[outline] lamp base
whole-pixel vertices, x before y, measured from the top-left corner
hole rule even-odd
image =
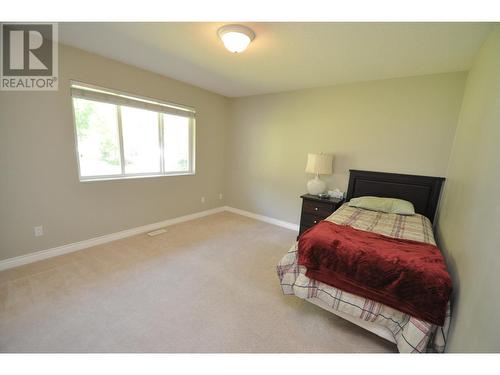
[[[308,181],[307,184],[307,190],[309,194],[314,195],[318,195],[322,193],[326,190],[326,184],[324,181],[320,180],[318,176],[315,177],[315,178]]]

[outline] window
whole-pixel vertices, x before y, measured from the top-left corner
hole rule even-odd
[[[77,83],[72,83],[71,90],[73,104],[77,151],[80,180],[92,180],[187,174],[194,174],[194,142],[195,112],[191,108],[165,103]]]

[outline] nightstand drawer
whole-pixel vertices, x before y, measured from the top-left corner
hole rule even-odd
[[[322,220],[326,218],[329,215],[321,217],[320,216],[312,215],[304,213],[302,216],[301,221],[301,226],[308,227],[310,227],[318,223]]]
[[[324,218],[328,216],[334,211],[331,203],[327,202],[323,203],[321,202],[304,200],[303,205],[303,213],[304,213],[317,216],[321,218]]]

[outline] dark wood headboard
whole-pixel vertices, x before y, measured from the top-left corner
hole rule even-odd
[[[378,172],[355,170],[350,170],[350,175],[346,200],[361,196],[369,196],[388,197],[402,199],[412,202],[416,212],[425,216],[433,222],[441,190],[442,185],[445,179],[441,177],[435,177]]]

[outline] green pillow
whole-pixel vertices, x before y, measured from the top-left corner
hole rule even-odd
[[[392,198],[384,198],[372,196],[364,196],[351,199],[348,204],[349,206],[354,207],[362,208],[374,211],[389,213],[399,214],[404,215],[414,215],[415,213],[414,207],[412,203],[405,200],[398,199]]]

